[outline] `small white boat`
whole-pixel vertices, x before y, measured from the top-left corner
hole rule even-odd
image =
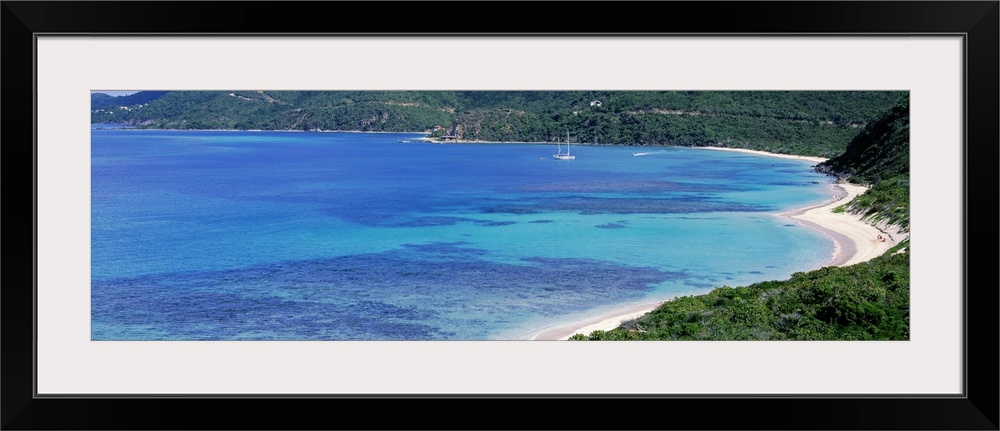
[[[557,142],[557,154],[554,154],[553,157],[558,160],[573,160],[576,158],[570,154],[569,135],[567,130],[567,150],[566,154],[562,154],[561,148]]]

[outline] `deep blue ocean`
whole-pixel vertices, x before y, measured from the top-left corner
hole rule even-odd
[[[834,244],[823,236],[774,214],[827,200],[833,178],[815,172],[808,162],[702,149],[572,146],[575,161],[553,160],[556,144],[438,144],[412,140],[422,135],[405,134],[127,130],[95,127],[92,131],[92,340],[475,340],[526,339],[541,328],[629,304],[706,292],[721,285],[736,286],[781,278],[829,264]]]

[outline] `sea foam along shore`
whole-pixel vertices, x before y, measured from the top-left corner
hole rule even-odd
[[[790,218],[807,227],[817,230],[830,238],[835,243],[830,265],[837,266],[847,266],[866,261],[883,254],[901,240],[898,236],[865,222],[860,215],[851,214],[846,211],[835,214],[834,208],[848,202],[865,191],[866,187],[845,183],[841,183],[831,186],[835,191],[831,199],[819,205],[777,214],[777,216]],[[546,329],[534,335],[531,340],[566,340],[571,336],[578,333],[587,334],[596,330],[610,330],[616,328],[623,321],[639,317],[655,309],[661,302],[635,305],[586,320]],[[740,152],[772,157],[786,158],[820,163],[828,159],[816,157],[787,155],[753,150],[713,147],[697,147],[715,150]]]

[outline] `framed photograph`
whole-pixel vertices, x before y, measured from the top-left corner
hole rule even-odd
[[[11,429],[299,429],[359,403],[395,409],[463,399],[489,423],[478,427],[439,417],[426,421],[402,415],[338,421],[332,428],[523,428],[524,421],[495,412],[502,402],[524,401],[529,409],[554,399],[611,408],[605,420],[567,411],[551,427],[731,429],[997,429],[997,293],[994,268],[996,236],[999,3],[994,2],[675,2],[616,7],[585,3],[579,9],[600,22],[542,31],[549,23],[526,21],[526,32],[504,27],[527,12],[511,2],[477,25],[419,3],[397,7],[417,20],[391,32],[383,25],[339,22],[308,11],[312,3],[3,2],[8,209],[33,208],[8,217],[7,242],[11,246],[3,292],[3,427]],[[668,423],[613,414],[620,407],[669,412]]]

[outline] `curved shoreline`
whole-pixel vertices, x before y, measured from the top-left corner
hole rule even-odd
[[[832,210],[842,204],[845,204],[866,191],[866,187],[846,183],[833,185],[841,190],[832,201],[814,207],[801,209],[779,214],[779,216],[788,217],[805,226],[816,230],[831,238],[835,245],[835,250],[831,258],[830,266],[848,266],[867,261],[883,254],[899,242],[892,234],[862,220],[860,215],[851,214],[847,212],[836,213]]]
[[[775,214],[776,216],[789,218],[801,225],[819,232],[830,238],[835,247],[828,266],[848,266],[870,260],[885,253],[889,249],[897,244],[898,240],[888,233],[862,220],[860,215],[856,215],[846,212],[834,213],[834,208],[847,203],[867,190],[866,187],[845,183],[831,185],[834,193],[830,199],[820,204]],[[544,329],[533,336],[531,340],[566,340],[573,335],[579,333],[587,334],[596,330],[610,330],[619,326],[622,321],[639,317],[653,310],[665,301],[636,304],[583,321],[579,321]],[[697,147],[715,150],[741,152],[772,157],[787,158],[820,163],[827,159],[815,157],[776,154],[759,151],[716,147]]]
[[[842,233],[827,227],[809,218],[806,214],[813,214],[828,211],[832,214],[832,210],[842,201],[845,203],[850,201],[854,197],[841,185],[833,185],[832,188],[837,189],[832,198],[816,206],[806,207],[777,214],[777,216],[791,219],[798,224],[821,232],[833,241],[834,247],[831,257],[830,265],[837,266],[842,266],[853,256],[857,253],[857,247],[854,240]]]

